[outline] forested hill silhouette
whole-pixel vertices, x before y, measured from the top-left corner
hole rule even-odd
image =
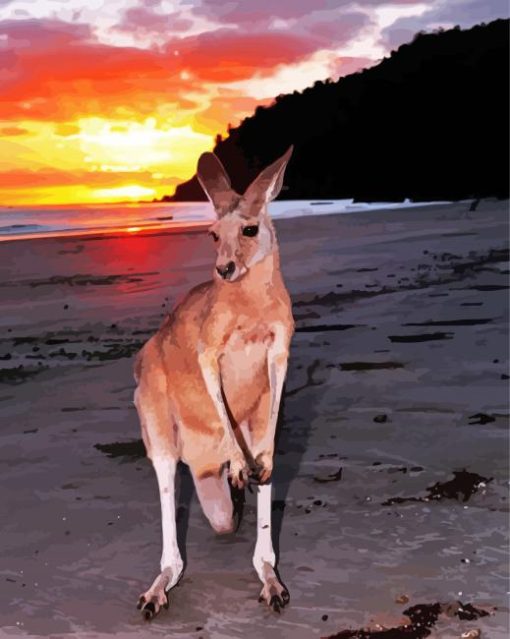
[[[491,196],[508,197],[509,81],[509,20],[497,20],[489,24],[418,35],[376,66],[336,81],[318,82],[302,92],[278,96],[270,107],[259,107],[223,140],[218,136],[214,151],[224,163],[235,189],[241,193],[261,169],[283,153],[292,142],[295,146],[294,155],[288,167],[281,199],[353,198],[365,200],[400,200],[407,197],[417,200],[450,199]],[[176,188],[172,201],[205,200],[205,195],[194,177]]]

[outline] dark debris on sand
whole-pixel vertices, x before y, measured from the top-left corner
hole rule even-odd
[[[468,501],[472,495],[476,493],[479,487],[492,481],[492,478],[486,478],[476,473],[467,472],[465,469],[460,471],[453,471],[454,479],[444,482],[438,482],[427,489],[427,495],[424,497],[397,497],[391,498],[381,504],[384,505],[391,505],[412,502],[429,502],[433,500],[452,499],[460,500],[461,495],[464,502]]]
[[[476,413],[476,414],[469,416],[470,424],[471,425],[479,424],[482,425],[489,423],[495,422],[496,418],[494,416],[483,413]]]
[[[334,634],[321,639],[423,639],[429,636],[440,615],[444,614],[449,617],[457,617],[461,620],[473,620],[490,615],[487,611],[477,608],[471,604],[463,604],[459,601],[449,603],[419,604],[409,608],[402,613],[409,618],[410,623],[390,628],[385,628],[374,630],[364,629],[344,630]]]
[[[30,281],[29,285],[33,288],[41,286],[60,286],[64,285],[69,286],[104,286],[113,285],[121,283],[135,283],[142,282],[144,277],[159,274],[158,272],[148,272],[144,273],[137,273],[117,274],[103,275],[77,274],[70,276],[65,276],[57,275],[44,279]]]
[[[96,350],[94,351],[82,350],[81,356],[88,361],[97,360],[102,361],[115,360],[123,358],[129,358],[138,352],[143,345],[143,342],[134,341],[130,343],[112,343],[106,344],[107,350]]]
[[[452,339],[454,334],[451,332],[435,332],[433,333],[428,333],[413,335],[396,335],[388,336],[388,338],[391,342],[398,343],[414,343],[430,341],[434,341]]]
[[[293,308],[319,306],[336,307],[376,296],[390,294],[406,290],[410,291],[424,289],[439,285],[459,283],[467,278],[475,276],[479,272],[487,269],[488,264],[509,261],[509,250],[505,248],[496,248],[483,253],[472,251],[463,256],[447,253],[429,254],[430,263],[420,264],[420,272],[415,275],[414,279],[405,283],[401,279],[398,286],[381,285],[375,290],[353,290],[340,293],[332,291],[324,294],[304,294],[294,299]],[[508,285],[480,285],[468,287],[473,290],[488,291],[508,289]],[[455,325],[467,325],[461,320],[455,320]]]
[[[48,368],[43,366],[36,367],[24,367],[22,364],[16,367],[0,369],[0,384],[6,384],[15,385],[20,384],[37,375]]]
[[[131,461],[135,461],[146,456],[145,448],[142,439],[132,440],[124,442],[115,442],[107,444],[95,444],[94,448],[95,448],[105,454],[110,458],[116,458],[120,457]]]
[[[400,362],[393,361],[373,362],[366,362],[359,361],[355,362],[348,362],[340,363],[340,367],[342,371],[360,371],[383,370],[389,370],[402,368],[405,366]]]

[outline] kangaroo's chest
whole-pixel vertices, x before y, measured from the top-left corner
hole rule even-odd
[[[226,350],[242,351],[247,353],[251,350],[259,348],[265,350],[271,345],[274,339],[274,332],[273,328],[268,322],[261,318],[254,318],[239,321],[226,341]]]
[[[241,321],[237,323],[233,331],[226,341],[221,358],[222,377],[227,383],[240,384],[249,383],[261,374],[265,374],[267,369],[267,352],[274,340],[274,332],[269,324],[262,319],[255,319],[251,321]]]

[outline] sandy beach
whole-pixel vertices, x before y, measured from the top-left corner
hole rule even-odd
[[[170,598],[170,608],[147,625],[134,606],[158,571],[160,551],[160,510],[155,476],[141,444],[133,397],[132,357],[190,287],[211,277],[214,252],[211,240],[204,231],[13,241],[0,244],[0,444],[1,484],[0,637],[160,637],[220,639],[375,637],[378,628],[396,628],[410,621],[403,612],[417,605],[433,607],[430,633],[404,636],[452,639],[477,628],[485,638],[502,639],[508,635],[507,523],[508,519],[508,202],[485,200],[472,212],[469,203],[277,220],[283,270],[292,297],[297,329],[293,342],[276,463],[273,511],[279,550],[279,570],[291,594],[290,606],[277,616],[257,602],[260,586],[251,564],[255,533],[255,499],[249,494],[241,529],[232,537],[216,537],[200,511],[186,469],[181,467],[178,528],[188,568]],[[453,602],[472,605],[479,613],[459,614]],[[372,627],[372,635],[346,632]]]

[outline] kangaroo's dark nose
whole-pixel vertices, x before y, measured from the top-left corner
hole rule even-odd
[[[220,276],[224,279],[230,279],[235,270],[235,264],[232,260],[225,265],[215,267],[217,271]]]

